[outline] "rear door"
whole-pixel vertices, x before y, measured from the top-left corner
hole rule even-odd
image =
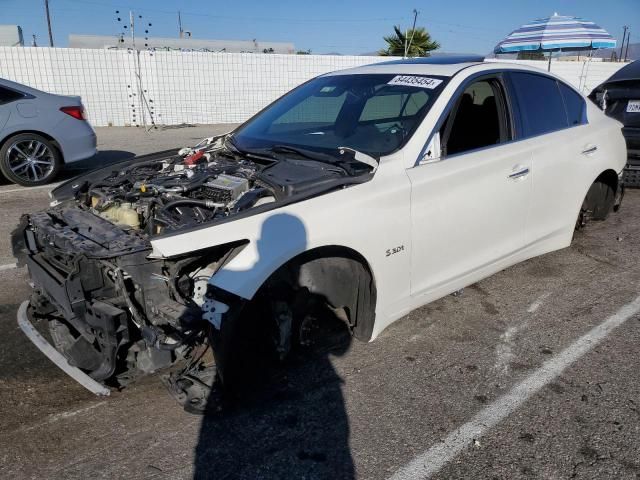
[[[602,152],[597,133],[591,131],[587,121],[585,100],[572,87],[544,74],[511,71],[509,75],[510,87],[517,102],[519,120],[516,132],[519,142],[529,147],[533,155],[532,169],[534,178],[532,199],[527,227],[528,243],[532,244],[561,237],[563,242],[570,241],[580,205],[588,188],[593,180],[590,164],[594,164]]]
[[[512,142],[512,127],[510,108],[501,76],[487,76],[471,80],[454,100],[453,106],[437,134],[442,146],[439,156],[406,170],[411,181],[412,249],[411,294],[420,296],[452,284],[464,283],[464,277],[481,270],[491,269],[491,265],[524,247],[526,214],[531,192],[531,153],[520,144]]]

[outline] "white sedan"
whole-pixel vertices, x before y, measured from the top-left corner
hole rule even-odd
[[[246,344],[268,344],[281,360],[297,344],[305,344],[314,310],[328,305],[355,337],[367,342],[409,311],[529,258],[569,246],[575,230],[592,219],[603,220],[621,204],[626,151],[620,123],[609,118],[571,86],[547,72],[515,64],[488,63],[460,57],[393,61],[322,75],[291,91],[229,134],[205,141],[170,158],[140,159],[93,172],[53,191],[55,202],[47,212],[26,216],[13,238],[17,256],[29,265],[36,291],[30,302],[33,315],[49,319],[56,349],[77,367],[74,375],[95,391],[104,391],[92,381],[116,380],[130,370],[153,371],[194,355],[203,343],[213,346],[218,381],[233,389],[247,377],[247,352],[265,352]],[[194,409],[203,395],[195,382],[172,378],[178,395]],[[31,337],[26,307],[21,310],[20,324]],[[255,364],[267,364],[265,355]]]

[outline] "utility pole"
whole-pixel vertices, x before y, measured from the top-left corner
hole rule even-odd
[[[132,43],[132,47],[134,51],[136,50],[135,43],[135,19],[133,11],[129,11],[130,25],[130,30]]]
[[[181,13],[182,12],[178,11],[178,18],[179,34],[179,38],[183,39],[184,33],[181,20]]]
[[[406,58],[408,55],[409,50],[415,33],[415,29],[418,13],[417,9],[413,9],[414,18],[413,21],[413,25],[411,30],[412,32],[411,38],[407,43],[408,37],[408,33],[406,30],[405,35],[405,42],[404,57]]]
[[[623,28],[623,32],[622,43],[620,50],[619,59],[622,60],[623,56],[623,51],[625,40],[626,35],[628,27],[628,26],[625,25]]]
[[[628,61],[627,60],[628,51],[630,39],[630,30],[629,28],[627,35],[627,42],[625,50],[624,58],[624,62]]]
[[[50,47],[53,47],[54,45],[52,33],[51,23],[49,7],[49,3],[48,0],[44,0],[45,5],[46,17],[48,28],[49,39],[50,43]]]

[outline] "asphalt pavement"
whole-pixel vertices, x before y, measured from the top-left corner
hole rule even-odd
[[[438,478],[640,479],[640,313],[640,191],[630,190],[619,213],[576,234],[571,247],[519,264],[465,289],[462,295],[447,297],[409,313],[369,345],[343,338],[292,362],[279,379],[278,392],[264,401],[226,414],[201,417],[185,413],[166,392],[156,375],[105,398],[94,397],[56,368],[23,336],[16,323],[17,306],[30,295],[26,270],[0,267],[0,454],[0,478],[84,479],[89,478],[335,479]],[[27,190],[5,185],[0,188],[0,265],[12,263],[6,237],[22,212],[47,206],[47,189]],[[141,154],[192,143],[214,127],[198,127],[157,132],[143,149],[139,133],[115,132],[108,150]]]

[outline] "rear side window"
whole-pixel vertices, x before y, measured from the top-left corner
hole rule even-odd
[[[22,93],[0,86],[0,105],[12,102],[19,99],[25,97]]]
[[[568,122],[570,126],[582,125],[587,123],[586,114],[586,104],[583,98],[571,88],[560,82],[558,82],[567,113]]]
[[[522,133],[525,138],[560,130],[568,127],[567,117],[562,96],[556,80],[545,76],[518,72],[511,72],[511,78],[520,110],[522,121]]]

